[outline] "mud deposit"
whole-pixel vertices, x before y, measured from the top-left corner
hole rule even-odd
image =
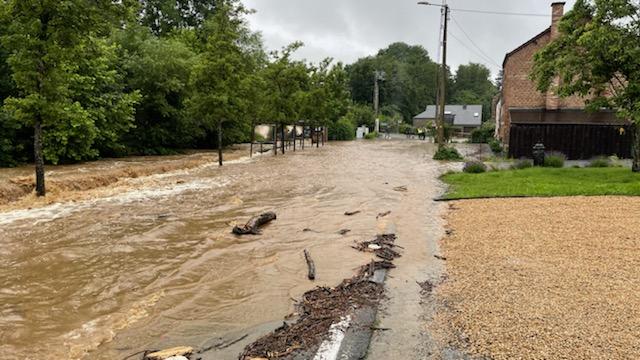
[[[375,238],[384,222],[399,222],[411,236],[398,236],[410,244],[397,265],[425,260],[411,249],[424,245],[428,228],[440,226],[438,220],[423,217],[431,203],[435,176],[443,169],[431,160],[431,145],[416,141],[388,142],[351,142],[274,157],[269,156],[231,161],[222,169],[207,162],[188,169],[176,170],[124,180],[100,188],[80,192],[62,189],[55,193],[55,203],[19,202],[0,211],[0,349],[3,359],[121,359],[140,350],[190,346],[200,350],[215,341],[234,345],[214,357],[218,359],[236,358],[247,344],[274,329],[286,315],[295,311],[293,300],[318,286],[332,287],[353,276],[359,266],[370,262],[374,255],[350,249],[354,242]],[[237,237],[230,233],[235,224],[244,224],[252,215],[275,210],[279,218],[264,228],[262,235]],[[308,281],[303,249],[313,254],[317,271],[315,282]],[[147,160],[141,168],[165,166],[164,160]],[[77,177],[82,170],[78,166],[59,178]],[[123,165],[102,162],[95,171]],[[17,169],[1,175],[2,180],[15,177]],[[376,220],[377,214],[392,210],[389,216]],[[405,185],[408,191],[393,191]],[[344,212],[361,211],[345,217]],[[339,229],[351,229],[342,236]]]

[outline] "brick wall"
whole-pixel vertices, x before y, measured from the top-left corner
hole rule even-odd
[[[553,3],[552,8],[552,22],[550,28],[507,56],[504,63],[503,98],[502,112],[503,124],[498,135],[503,142],[508,145],[509,137],[509,130],[511,123],[510,108],[532,108],[553,110],[564,109],[585,109],[585,99],[575,96],[559,99],[552,88],[546,93],[542,93],[537,90],[536,85],[530,78],[533,66],[534,54],[550,43],[552,38],[558,36],[558,24],[564,14],[564,3]],[[553,84],[558,85],[557,79]]]

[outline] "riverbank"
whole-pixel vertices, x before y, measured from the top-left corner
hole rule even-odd
[[[434,295],[440,309],[431,327],[446,346],[461,349],[472,357],[499,359],[528,358],[640,358],[640,342],[637,330],[640,326],[640,242],[637,231],[640,227],[640,201],[632,197],[558,197],[560,198],[504,199],[455,201],[449,204],[447,236],[440,243],[446,262],[447,279],[437,289]]]
[[[104,196],[109,194],[97,194],[93,191],[112,187],[119,188],[116,192],[121,191],[125,188],[135,188],[136,184],[132,180],[155,175],[159,175],[206,166],[217,167],[218,156],[216,151],[188,151],[184,154],[165,156],[142,156],[112,159],[107,159],[70,165],[49,165],[45,167],[46,172],[47,198],[37,198],[34,193],[35,183],[32,166],[22,166],[15,168],[0,168],[0,212],[8,210],[42,206],[58,202],[71,201],[77,201],[98,196]],[[234,145],[224,151],[225,161],[236,161],[249,157],[249,145]]]

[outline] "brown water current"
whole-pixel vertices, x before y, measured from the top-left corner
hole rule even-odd
[[[3,359],[119,359],[137,351],[180,345],[199,347],[211,339],[232,334],[255,333],[261,325],[278,321],[293,310],[292,299],[317,285],[335,285],[371,258],[350,248],[353,241],[371,238],[379,231],[376,214],[387,211],[413,211],[405,206],[407,196],[429,203],[435,193],[433,180],[443,167],[430,160],[433,150],[430,144],[417,141],[365,142],[335,143],[319,149],[311,148],[277,157],[263,156],[252,159],[237,159],[220,168],[211,164],[185,170],[138,178],[104,189],[95,190],[92,196],[28,209],[14,209],[0,212],[0,353]],[[236,237],[230,233],[232,225],[268,209],[275,211],[279,217],[260,236]],[[308,282],[302,251],[306,248],[311,252],[317,267],[316,283]],[[348,218],[343,212],[356,210],[363,212]],[[408,186],[409,192],[393,191],[397,186]],[[345,237],[337,232],[342,229],[352,230]],[[435,224],[437,219],[414,219]],[[418,214],[430,213],[417,209]]]

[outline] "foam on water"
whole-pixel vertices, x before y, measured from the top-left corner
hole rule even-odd
[[[24,220],[34,220],[33,224],[35,225],[66,217],[76,212],[102,204],[114,203],[119,204],[124,204],[151,199],[156,199],[168,197],[189,191],[194,191],[227,186],[231,181],[227,179],[203,179],[185,183],[160,187],[131,190],[112,196],[83,201],[75,202],[58,203],[39,208],[16,210],[0,213],[0,225],[5,225]]]

